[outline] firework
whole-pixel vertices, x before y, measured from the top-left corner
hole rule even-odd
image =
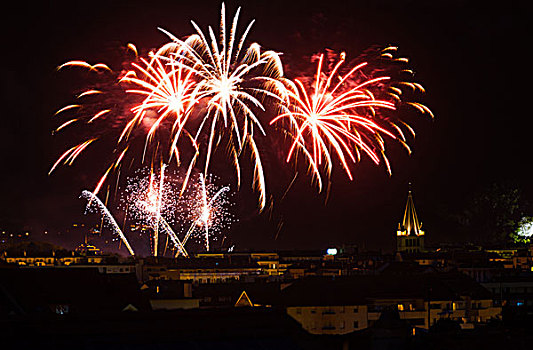
[[[158,256],[159,240],[160,227],[169,236],[177,249],[183,248],[177,236],[171,228],[168,222],[174,222],[176,217],[176,210],[179,204],[179,200],[175,186],[171,181],[167,181],[164,164],[158,172],[153,170],[141,169],[136,176],[128,178],[127,183],[122,200],[122,206],[125,212],[129,214],[130,218],[147,224],[153,228],[154,232],[153,237],[153,246],[152,251],[154,256]]]
[[[162,229],[171,239],[175,247],[177,252],[176,255],[177,257],[180,253],[181,254],[185,257],[189,257],[189,256],[185,248],[185,244],[187,243],[188,237],[186,237],[182,242],[178,237],[178,236],[170,226],[164,218],[161,218],[160,223]]]
[[[132,43],[125,48],[136,57],[117,72],[102,63],[92,64],[78,60],[64,63],[58,69],[85,69],[101,78],[111,76],[113,81],[97,84],[77,94],[75,102],[57,111],[58,126],[53,133],[62,133],[69,129],[83,125],[90,135],[63,153],[51,168],[50,174],[61,165],[72,165],[80,155],[106,135],[113,133],[114,148],[111,157],[90,198],[95,198],[109,178],[116,175],[117,191],[121,172],[128,174],[137,164],[133,161],[151,165],[150,175],[133,179],[126,190],[126,212],[153,228],[153,254],[157,256],[161,233],[171,240],[178,253],[187,256],[185,245],[192,236],[204,243],[207,250],[219,230],[232,220],[226,208],[229,187],[216,188],[207,175],[217,149],[223,145],[235,168],[237,189],[241,179],[241,156],[250,151],[254,172],[252,185],[259,193],[259,209],[263,210],[266,203],[266,182],[256,137],[266,134],[259,117],[271,101],[280,111],[271,121],[270,125],[280,123],[292,142],[285,161],[295,161],[302,153],[321,190],[324,176],[330,177],[337,160],[349,179],[353,179],[352,166],[366,154],[375,164],[385,163],[390,174],[390,165],[385,153],[385,138],[398,141],[409,150],[404,131],[414,134],[411,127],[395,116],[399,107],[410,106],[423,113],[432,114],[427,107],[417,102],[407,101],[412,92],[424,91],[420,84],[399,79],[389,74],[373,75],[372,64],[365,62],[344,70],[345,54],[328,70],[321,55],[312,84],[305,79],[284,79],[280,55],[273,51],[263,51],[258,43],[245,45],[254,22],[250,22],[239,37],[238,30],[240,7],[227,27],[225,7],[222,3],[219,34],[209,27],[206,35],[195,22],[191,23],[197,33],[180,39],[163,30],[170,37],[170,42],[142,57]],[[184,171],[179,190],[173,181],[168,181],[163,163]],[[381,58],[399,65],[406,63],[407,59],[394,57],[395,46],[381,51]],[[172,228],[176,221],[187,222],[188,231],[176,233]],[[196,183],[193,174],[199,162],[203,171]],[[404,69],[402,74],[412,75],[412,71]],[[182,209],[184,200],[190,208]],[[194,193],[184,199],[184,193]],[[108,210],[105,215],[112,218]]]
[[[155,233],[153,240],[157,241],[159,226],[161,230],[169,236],[177,251],[187,258],[188,254],[184,246],[163,216],[161,214],[163,192],[169,189],[160,187],[154,196],[152,184],[153,182],[151,177],[150,184],[150,189],[145,199],[141,198],[137,198],[137,202],[133,205],[142,209],[142,213],[146,213],[151,219],[150,221]],[[131,255],[135,255],[128,241],[109,210],[91,191],[83,191],[81,197],[88,200],[88,209],[95,207],[102,212],[104,220],[110,225],[112,229],[121,239],[129,251]],[[157,256],[157,246],[154,242],[154,256]],[[165,208],[169,207],[166,200],[165,202]],[[136,212],[140,213],[141,211]]]
[[[113,217],[105,205],[100,200],[96,195],[89,191],[85,190],[81,193],[81,197],[86,199],[89,201],[88,208],[92,205],[96,206],[102,213],[106,221],[111,227],[114,233],[118,235],[127,248],[129,252],[132,256],[135,255],[134,252],[125,236]]]
[[[239,159],[246,147],[250,151],[254,165],[253,186],[259,190],[259,208],[263,209],[266,197],[265,181],[261,159],[254,135],[258,133],[266,135],[255,112],[265,111],[264,98],[271,98],[280,101],[285,88],[281,82],[283,73],[279,55],[273,51],[262,51],[256,42],[245,49],[244,44],[254,22],[249,24],[241,37],[237,38],[237,27],[240,9],[235,14],[230,29],[226,27],[225,8],[222,4],[219,41],[210,26],[208,38],[193,21],[197,33],[182,41],[166,31],[172,41],[149,53],[149,59],[140,58],[134,44],[128,44],[127,49],[135,54],[135,60],[127,71],[119,74],[117,86],[121,89],[110,89],[120,110],[115,110],[106,104],[89,113],[90,108],[78,103],[69,105],[59,110],[56,114],[61,116],[76,113],[76,117],[62,122],[55,132],[59,132],[75,124],[106,124],[120,125],[112,161],[93,192],[96,194],[111,172],[116,172],[125,158],[126,152],[138,157],[138,147],[130,146],[134,139],[140,135],[144,136],[144,148],[140,159],[143,164],[148,156],[150,163],[170,162],[174,157],[179,168],[186,158],[187,174],[181,190],[183,194],[197,160],[205,160],[204,172],[206,176],[212,156],[222,139],[226,141],[237,175],[237,186],[241,185]],[[101,136],[92,136],[85,141],[65,152],[53,166],[50,173],[61,163],[71,165],[78,156]],[[57,68],[62,69],[77,67],[101,74],[113,72],[106,64],[91,64],[80,60],[66,63]],[[90,98],[90,96],[104,94],[101,89],[91,88],[79,94],[78,98]],[[132,97],[125,100],[124,93]],[[118,102],[119,98],[126,102]]]
[[[119,81],[135,86],[135,88],[127,89],[127,93],[144,96],[144,101],[130,109],[133,115],[124,128],[119,138],[118,142],[128,138],[132,131],[141,124],[146,116],[155,112],[156,117],[146,134],[145,151],[162,125],[169,119],[171,126],[170,130],[172,134],[169,139],[173,141],[167,144],[166,153],[170,156],[175,155],[179,165],[180,157],[178,149],[178,141],[183,133],[189,135],[184,127],[193,108],[198,102],[197,94],[198,87],[193,77],[193,72],[185,70],[182,66],[173,63],[172,56],[162,56],[151,53],[150,63],[141,57],[142,66],[133,62],[134,70],[129,71]]]
[[[81,153],[85,151],[91,144],[107,134],[103,130],[116,131],[115,139],[116,145],[111,163],[93,192],[97,194],[110,173],[119,170],[127,152],[139,147],[132,147],[132,141],[140,135],[144,135],[144,145],[141,162],[145,162],[145,157],[149,152],[152,163],[175,156],[179,166],[180,158],[177,140],[183,133],[192,144],[193,150],[197,152],[191,135],[183,128],[197,101],[195,88],[197,84],[192,78],[192,72],[171,63],[172,56],[165,57],[163,63],[162,58],[151,52],[149,60],[138,58],[138,62],[132,62],[130,71],[112,76],[114,83],[105,82],[107,90],[93,89],[86,90],[77,96],[78,99],[86,99],[92,96],[102,96],[98,99],[91,98],[92,104],[72,104],[60,109],[56,114],[60,117],[75,112],[77,116],[64,122],[54,131],[56,133],[75,123],[84,123],[89,131],[89,124],[97,124],[95,133],[85,141],[63,153],[50,170],[49,174],[53,172],[60,163],[71,165]],[[105,66],[108,73],[113,71],[103,64],[90,65],[81,61],[71,61],[59,67],[77,67],[86,68],[92,71],[99,71]]]
[[[184,245],[191,236],[196,236],[200,242],[201,240],[208,252],[210,248],[210,239],[216,238],[216,234],[220,233],[223,228],[227,228],[233,221],[233,216],[228,212],[229,201],[227,197],[227,193],[231,189],[227,186],[220,188],[215,185],[210,180],[211,176],[206,179],[203,174],[199,174],[199,180],[195,185],[191,195],[187,200],[187,206],[190,210],[189,219],[192,223],[185,235],[183,241]]]
[[[219,187],[213,183],[213,176],[205,177],[199,173],[197,182],[192,181],[184,197],[180,197],[178,189],[180,180],[166,173],[164,168],[157,172],[149,169],[140,169],[137,176],[128,178],[121,204],[119,208],[128,213],[130,219],[149,225],[154,231],[153,240],[154,244],[153,249],[154,257],[158,248],[155,244],[159,233],[164,233],[169,237],[176,250],[176,255],[188,256],[185,246],[190,239],[194,238],[205,245],[206,249],[210,250],[210,240],[216,238],[223,228],[227,228],[233,221],[233,217],[228,210],[229,202],[227,195],[230,190],[229,186]],[[182,228],[176,231],[172,228],[171,224]]]
[[[211,156],[220,138],[227,135],[237,174],[237,185],[240,181],[239,155],[247,144],[251,152],[255,169],[254,183],[260,192],[259,205],[262,210],[265,205],[265,183],[261,161],[254,136],[257,131],[265,136],[265,132],[254,110],[266,111],[262,99],[268,96],[280,101],[284,88],[281,82],[283,71],[279,55],[273,51],[261,52],[259,44],[253,43],[244,51],[243,46],[254,21],[249,24],[241,38],[237,40],[237,30],[240,8],[236,11],[228,34],[226,26],[225,8],[223,3],[221,12],[220,39],[217,39],[212,28],[208,28],[209,36],[205,35],[195,22],[191,22],[198,34],[191,35],[184,41],[165,31],[174,42],[162,47],[160,52],[170,52],[174,58],[168,63],[193,71],[198,79],[197,93],[196,97],[206,105],[206,112],[195,134],[195,143],[199,143],[199,138],[205,128],[209,136],[206,147],[204,174],[207,174]]]
[[[383,110],[393,111],[397,109],[397,101],[393,99],[393,95],[399,99],[400,89],[390,84],[391,76],[382,76],[366,79],[361,71],[369,64],[365,62],[355,66],[344,75],[338,73],[345,60],[344,52],[328,76],[323,73],[324,54],[320,56],[315,77],[311,86],[306,86],[298,78],[287,84],[288,103],[284,108],[284,112],[273,119],[271,124],[284,120],[288,123],[287,133],[293,141],[286,159],[288,163],[297,151],[301,151],[309,162],[310,168],[317,180],[319,192],[322,188],[321,165],[325,168],[327,177],[331,175],[334,160],[333,155],[337,157],[350,180],[353,179],[349,164],[359,162],[362,153],[367,155],[376,165],[383,159],[390,174],[390,167],[385,152],[385,142],[383,136],[398,140],[408,149],[401,127],[381,115]],[[410,104],[423,112],[431,113],[427,107],[417,103]],[[392,92],[384,93],[388,82]],[[393,48],[387,48],[385,55],[390,55]],[[399,123],[412,132],[412,130],[406,123]],[[411,83],[410,87],[420,87]],[[383,98],[376,98],[382,94]]]

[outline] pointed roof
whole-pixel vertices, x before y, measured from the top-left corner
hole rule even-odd
[[[405,232],[404,235],[415,235],[417,236],[425,234],[421,229],[422,225],[418,220],[415,208],[411,190],[409,189],[407,201],[403,219],[401,226],[401,231]]]
[[[244,289],[239,298],[235,304],[235,307],[252,307],[254,306],[247,294],[246,291],[245,292]]]

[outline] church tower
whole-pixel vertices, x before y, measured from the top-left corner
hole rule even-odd
[[[398,224],[397,237],[397,252],[415,253],[424,251],[424,238],[425,234],[422,230],[422,224],[418,220],[411,191],[411,189],[409,189],[407,201],[403,219],[403,222]]]

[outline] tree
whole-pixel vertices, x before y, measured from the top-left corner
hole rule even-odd
[[[499,244],[514,243],[514,238],[525,216],[527,218],[527,204],[523,197],[520,189],[516,186],[494,183],[480,192],[471,197],[459,218],[462,225],[467,231],[474,235],[480,243],[492,243]]]
[[[522,218],[516,231],[511,233],[511,238],[515,244],[526,244],[530,243],[533,235],[533,217],[526,216]]]

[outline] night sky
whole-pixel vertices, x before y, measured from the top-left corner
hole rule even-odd
[[[300,170],[297,180],[283,201],[275,201],[273,211],[256,215],[256,194],[245,187],[234,197],[234,211],[239,220],[227,234],[227,244],[235,244],[236,249],[324,248],[330,245],[355,244],[366,248],[392,250],[397,225],[403,214],[409,182],[413,183],[415,203],[429,241],[433,243],[469,239],[458,234],[451,217],[461,209],[467,198],[493,182],[517,184],[527,198],[533,201],[533,189],[529,170],[531,162],[527,73],[529,64],[526,9],[519,2],[460,1],[270,1],[226,2],[228,17],[241,5],[241,32],[251,19],[257,19],[248,38],[265,48],[282,52],[284,63],[296,65],[327,49],[344,52],[353,59],[372,46],[398,45],[400,54],[409,58],[417,81],[424,85],[426,92],[421,101],[434,111],[435,121],[423,115],[410,115],[408,120],[417,132],[416,139],[408,141],[414,153],[410,155],[394,141],[386,144],[393,174],[389,177],[383,166],[377,167],[366,158],[354,168],[354,181],[349,181],[339,167],[333,173],[331,191],[327,203],[325,194],[317,194],[310,177]],[[132,41],[143,53],[166,42],[166,36],[156,29],[162,27],[181,37],[194,32],[189,20],[193,20],[203,28],[218,25],[221,2],[191,1],[137,1],[43,2],[37,5],[13,2],[2,10],[2,98],[0,219],[2,225],[30,229],[35,239],[51,239],[41,235],[44,230],[64,232],[55,242],[69,246],[81,240],[79,236],[66,234],[65,228],[75,222],[97,218],[83,215],[84,201],[78,198],[82,189],[92,189],[106,166],[94,152],[71,167],[64,167],[49,177],[48,170],[62,152],[81,139],[75,130],[66,136],[52,136],[53,128],[59,126],[53,116],[58,109],[72,102],[74,93],[85,86],[80,74],[56,71],[57,65],[75,59],[121,65],[117,53],[121,47]],[[266,173],[269,189],[279,199],[292,178],[294,168],[267,155]]]

